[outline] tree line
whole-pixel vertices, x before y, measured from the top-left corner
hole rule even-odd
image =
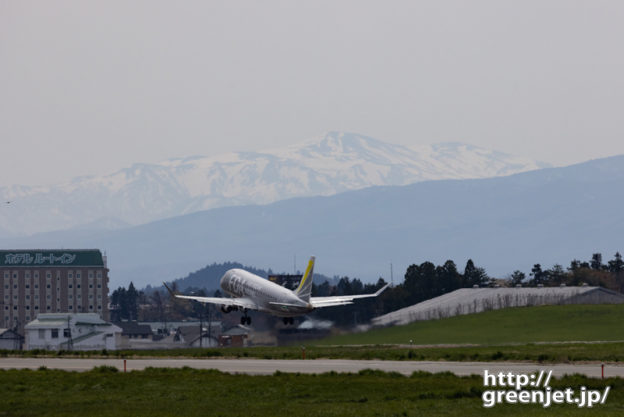
[[[575,286],[584,284],[603,287],[624,293],[624,262],[621,255],[618,251],[612,259],[604,263],[601,253],[594,253],[589,261],[572,260],[567,268],[557,264],[548,269],[543,269],[540,264],[534,264],[529,274],[516,270],[504,279],[492,279],[486,272],[484,268],[476,266],[470,258],[461,271],[451,259],[440,266],[428,261],[418,264],[412,264],[407,269],[402,282],[387,290],[376,298],[358,300],[355,304],[317,310],[311,315],[316,318],[330,320],[339,325],[346,326],[368,323],[371,318],[433,298],[460,288],[470,288],[476,286]],[[173,321],[193,317],[205,316],[207,310],[205,305],[198,303],[189,303],[172,297],[166,292],[157,290],[149,292],[137,291],[132,282],[127,288],[120,287],[111,294],[111,320]],[[381,278],[375,283],[364,283],[358,278],[351,279],[345,276],[332,285],[326,280],[319,284],[313,283],[312,296],[324,296],[355,295],[373,293],[385,285],[386,281]],[[212,294],[201,288],[187,288],[183,293],[201,296],[223,296],[218,290]],[[177,283],[173,282],[173,290],[177,291]],[[219,315],[217,308],[214,312]]]
[[[593,286],[601,286],[615,291],[624,292],[624,262],[621,255],[618,251],[612,259],[605,263],[603,263],[602,253],[594,253],[589,261],[581,261],[577,259],[572,260],[566,269],[561,264],[556,264],[549,269],[543,269],[541,264],[535,264],[531,270],[529,280],[522,271],[514,271],[508,278],[510,286],[522,285],[535,286],[552,286],[569,285],[573,286],[585,284]]]
[[[339,325],[344,326],[363,324],[369,322],[372,318],[458,289],[489,284],[491,280],[483,268],[476,266],[470,258],[461,273],[453,260],[448,260],[442,265],[436,265],[428,261],[424,262],[419,265],[413,264],[408,267],[403,282],[383,292],[379,297],[360,300],[350,305],[318,310],[312,314],[318,318],[330,320]],[[374,284],[362,285],[359,279],[351,280],[347,277],[342,277],[335,288],[327,294],[323,293],[322,286],[313,287],[313,294],[318,296],[329,295],[364,294],[374,292],[387,283],[381,278]],[[344,290],[349,288],[350,292]]]
[[[159,290],[137,291],[134,285],[131,281],[128,288],[119,287],[112,292],[110,302],[111,306],[110,311],[111,321],[115,322],[124,321],[179,321],[189,318],[205,317],[209,314],[205,304],[194,302],[189,302],[173,297],[166,291]],[[173,292],[180,292],[188,295],[205,296],[209,295],[205,289],[189,288],[183,292],[179,291],[177,282],[173,281],[171,288]],[[218,297],[222,296],[219,290],[214,292],[214,296]]]
[[[419,265],[413,264],[408,267],[403,282],[387,290],[377,298],[361,300],[351,305],[319,310],[313,314],[320,318],[331,320],[342,326],[362,324],[377,316],[391,312],[444,294],[462,288],[470,288],[476,286],[504,286],[508,287],[525,286],[532,287],[545,286],[578,286],[583,285],[598,286],[624,293],[624,262],[621,255],[618,251],[612,259],[604,264],[600,253],[594,253],[589,261],[572,260],[566,269],[557,263],[549,269],[543,269],[540,264],[534,264],[528,277],[524,272],[517,270],[504,279],[496,279],[489,277],[484,268],[477,267],[470,258],[461,273],[453,260],[449,260],[439,266],[427,261]],[[363,286],[358,279],[352,280],[344,276],[335,288],[328,292],[323,283],[314,289],[318,295],[341,295],[348,294],[341,289],[347,288],[351,290],[350,294],[361,294],[373,292],[386,283],[381,279],[373,286]]]

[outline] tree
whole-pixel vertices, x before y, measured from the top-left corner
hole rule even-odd
[[[207,304],[206,304],[199,302],[192,302],[191,305],[192,312],[195,317],[202,317],[206,315],[206,311]],[[201,297],[206,297],[207,295],[204,289],[199,289],[201,290],[195,291],[193,295]]]
[[[157,316],[160,321],[164,322],[166,318],[165,316],[166,304],[165,298],[161,295],[160,291],[155,291],[151,297],[152,304],[155,308]]]
[[[550,269],[545,272],[546,278],[545,283],[552,285],[559,285],[566,282],[566,274],[563,268],[560,264],[556,264]]]
[[[313,296],[329,296],[331,291],[330,285],[328,281],[326,279],[324,282],[317,286],[317,285],[313,284],[312,293]]]
[[[137,291],[132,282],[131,282],[127,290],[121,286],[111,294],[111,304],[113,308],[111,312],[111,318],[113,321],[128,320],[138,320],[138,300],[141,294]]]
[[[488,284],[489,278],[483,268],[479,268],[475,266],[473,260],[469,259],[466,264],[464,271],[463,279],[465,287],[472,287],[476,285],[480,286]]]
[[[168,317],[172,320],[179,320],[183,319],[191,314],[191,303],[189,303],[189,300],[185,300],[178,298],[171,294],[171,293],[175,294],[179,293],[179,286],[177,285],[177,281],[173,281],[170,285],[171,292],[168,292],[166,302],[168,307],[170,307],[168,310]]]
[[[540,264],[534,264],[534,265],[531,271],[531,276],[532,274],[533,278],[531,281],[532,286],[543,285],[546,277],[544,272],[543,272]]]
[[[348,277],[344,277],[339,280],[339,281],[337,285],[337,289],[338,295],[347,295],[352,293],[352,286],[349,278]]]
[[[621,255],[618,250],[615,255],[613,260],[608,262],[608,268],[610,272],[614,274],[615,278],[616,285],[621,293],[624,291],[624,262]]]
[[[572,260],[569,267],[568,266],[568,271],[573,272],[581,268],[581,261],[576,259],[575,259],[573,260]]]
[[[590,262],[591,268],[595,270],[602,270],[604,266],[603,267],[602,260],[602,255],[599,253],[594,253]]]
[[[134,320],[136,321],[138,318],[138,302],[139,294],[134,286],[133,282],[131,282],[126,292],[127,314],[127,319],[131,321]]]
[[[362,282],[357,278],[354,278],[351,282],[351,290],[350,294],[363,294],[364,290],[364,286]]]
[[[408,303],[414,303],[422,300],[429,299],[435,296],[439,295],[439,289],[436,282],[436,268],[434,264],[430,262],[424,262],[420,265],[412,265],[407,268],[403,285],[409,294]]]
[[[452,291],[460,287],[461,280],[461,276],[457,270],[456,264],[451,260],[447,260],[444,265],[440,266],[436,268],[436,277],[437,285],[439,289],[439,293],[442,294]]]
[[[114,321],[119,321],[128,317],[127,291],[122,287],[118,287],[111,295],[111,306],[112,304],[111,319]]]
[[[514,286],[521,285],[526,278],[526,274],[518,270],[516,270],[509,276],[510,285]]]
[[[616,274],[621,272],[624,271],[624,262],[620,253],[616,252],[614,259],[609,261],[608,264],[608,268],[610,272],[616,273]]]

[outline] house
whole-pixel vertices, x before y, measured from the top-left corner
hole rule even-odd
[[[147,339],[152,340],[154,335],[150,326],[146,324],[140,324],[134,321],[122,321],[120,322],[115,322],[114,324],[122,329],[122,337],[126,337],[129,339]]]
[[[23,336],[17,333],[17,331],[13,329],[0,329],[0,350],[21,350],[23,343]]]
[[[202,328],[202,335],[200,340],[200,330],[199,326],[183,326],[179,327],[174,338],[174,340],[182,343],[189,347],[215,347],[219,346],[217,337],[220,333],[220,322],[218,326],[212,325],[210,333],[207,326]]]
[[[219,346],[224,347],[243,347],[249,345],[248,336],[249,338],[250,329],[246,327],[241,325],[237,325],[222,333],[222,334],[219,338]]]
[[[154,341],[154,335],[151,327],[147,324],[142,324],[132,321],[122,321],[120,322],[114,322],[115,325],[122,329],[120,344],[118,346],[119,349],[151,349],[155,348]]]
[[[25,326],[26,350],[38,349],[53,350],[116,350],[120,344],[122,329],[101,319],[98,313],[51,313],[49,314],[39,314],[36,319]]]

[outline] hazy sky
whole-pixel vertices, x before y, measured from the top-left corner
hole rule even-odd
[[[624,153],[624,2],[616,0],[460,1],[182,1],[0,1],[0,7],[0,185],[50,183],[80,175],[109,173],[135,162],[153,162],[177,156],[217,154],[233,150],[254,150],[298,142],[331,130],[353,131],[398,144],[420,144],[457,140],[559,164]]]

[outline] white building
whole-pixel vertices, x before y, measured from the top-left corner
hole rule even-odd
[[[53,350],[115,350],[120,344],[122,329],[101,319],[98,313],[53,313],[51,314],[39,314],[36,319],[25,326],[25,336],[26,350],[38,349]]]

